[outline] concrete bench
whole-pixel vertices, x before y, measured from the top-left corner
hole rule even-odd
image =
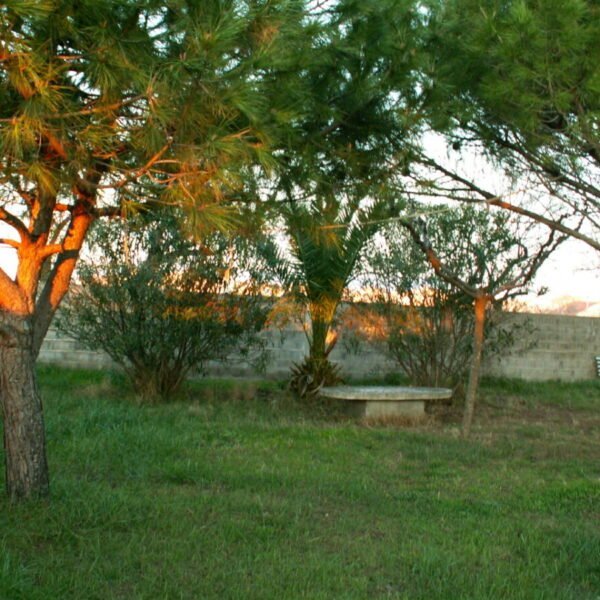
[[[423,418],[425,414],[425,403],[429,401],[446,400],[452,398],[452,390],[447,388],[404,387],[394,386],[386,387],[374,386],[338,386],[334,387],[323,387],[320,391],[321,396],[330,399],[344,401],[348,413],[356,417],[371,419],[391,417]]]

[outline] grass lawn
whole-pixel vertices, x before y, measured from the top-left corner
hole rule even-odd
[[[298,404],[272,384],[242,386],[229,382],[198,383],[182,401],[164,406],[137,406],[124,390],[123,381],[106,374],[46,369],[40,375],[45,400],[53,499],[45,503],[13,506],[0,499],[0,598],[9,600],[233,598],[240,599],[496,598],[600,599],[600,385],[596,382],[569,385],[490,381],[485,386],[471,441],[457,438],[458,417],[448,411],[420,427],[362,426]]]

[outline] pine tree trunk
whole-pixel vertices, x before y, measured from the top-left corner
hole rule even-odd
[[[35,367],[36,353],[34,349],[31,329],[28,319],[11,318],[2,323],[0,334],[0,400],[3,416],[6,483],[7,494],[12,501],[45,496],[49,493],[49,477],[45,444],[45,432],[42,403],[37,386]]]
[[[468,384],[466,394],[462,426],[462,437],[468,437],[470,433],[476,404],[484,339],[484,332],[486,311],[489,301],[488,296],[478,296],[475,300],[474,306],[475,318],[475,322],[473,342],[473,354],[471,362]]]

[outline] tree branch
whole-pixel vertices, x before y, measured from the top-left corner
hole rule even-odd
[[[421,159],[421,164],[431,167],[445,174],[453,180],[465,185],[468,189],[482,197],[481,200],[470,197],[454,197],[459,201],[471,203],[485,204],[498,207],[531,219],[547,226],[547,227],[584,242],[596,250],[600,251],[600,241],[582,233],[576,229],[566,226],[558,220],[550,219],[538,213],[513,204],[490,192],[481,188],[469,180],[446,168],[431,159]]]
[[[54,314],[68,290],[71,278],[82,246],[89,227],[93,220],[93,215],[81,208],[74,212],[68,229],[62,244],[49,246],[46,248],[53,248],[60,245],[61,250],[57,257],[42,291],[36,303],[33,345],[34,351],[37,355]]]
[[[400,219],[400,224],[408,230],[413,240],[423,252],[431,266],[439,277],[458,288],[471,297],[476,297],[480,295],[482,291],[467,284],[463,281],[453,272],[445,266],[433,248],[426,235],[418,230],[413,221],[405,219]]]
[[[582,182],[573,179],[566,175],[554,161],[552,164],[545,163],[538,157],[530,152],[526,151],[525,148],[506,139],[501,138],[496,135],[493,138],[494,143],[503,148],[510,150],[523,158],[529,166],[533,165],[553,180],[580,192],[584,192],[600,199],[600,189]],[[477,130],[471,131],[477,136]]]
[[[0,221],[3,221],[17,231],[22,239],[29,240],[30,236],[29,232],[25,224],[16,216],[9,212],[4,208],[0,206]]]
[[[18,241],[8,238],[0,238],[0,245],[5,245],[9,246],[18,250],[20,248],[20,244]]]
[[[94,209],[96,198],[95,186],[109,167],[106,163],[98,163],[86,176],[85,180],[90,184],[83,186],[76,186],[74,190],[77,199],[71,211],[71,220],[61,244],[48,246],[50,254],[59,245],[61,248],[43,289],[37,300],[35,310],[35,320],[33,334],[33,351],[37,355],[52,319],[61,301],[68,291],[71,278],[82,246],[90,226],[94,219]]]
[[[535,255],[531,260],[527,269],[505,284],[499,287],[494,296],[516,289],[518,287],[524,287],[530,283],[543,263],[557,247],[570,236],[564,235],[556,237],[556,231],[552,229],[547,239],[538,249]]]
[[[4,310],[11,313],[23,316],[27,314],[27,303],[17,284],[8,276],[4,270],[0,267],[0,311]]]

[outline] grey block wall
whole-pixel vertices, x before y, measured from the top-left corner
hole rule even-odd
[[[533,327],[533,338],[523,340],[508,355],[484,361],[484,373],[489,375],[522,378],[528,380],[559,380],[570,381],[596,378],[594,357],[600,354],[600,318],[593,318],[532,314],[514,313],[507,315],[508,320],[520,321],[529,320]],[[344,376],[352,378],[380,377],[398,369],[385,355],[366,344],[349,348],[340,341],[332,354],[332,360],[341,365]],[[266,376],[276,378],[286,377],[292,364],[300,362],[307,351],[306,337],[301,330],[287,330],[282,334],[278,331],[265,331],[267,345]],[[53,363],[71,367],[96,368],[110,368],[114,364],[105,354],[85,350],[73,340],[59,335],[55,330],[50,330],[41,351],[40,362]],[[257,376],[256,371],[236,357],[226,364],[216,363],[207,364],[207,373],[217,376]]]
[[[600,318],[579,317],[555,315],[511,313],[507,315],[509,321],[522,322],[528,318],[534,327],[533,340],[525,340],[526,347],[529,341],[533,341],[533,346],[524,351],[519,351],[518,347],[503,357],[485,363],[486,374],[498,376],[516,377],[528,380],[550,380],[557,379],[568,381],[591,379],[596,378],[595,356],[600,356]]]
[[[300,363],[308,352],[308,344],[304,331],[289,329],[284,332],[274,331],[269,331],[264,334],[267,342],[266,376],[274,378],[284,378],[288,376],[292,365],[296,363]],[[379,377],[398,368],[385,355],[373,349],[368,344],[362,344],[357,352],[350,351],[344,348],[342,344],[338,344],[331,355],[332,360],[341,366],[344,377]],[[210,374],[219,375],[233,375],[250,376],[255,374],[252,368],[233,357],[231,361],[226,364],[216,362],[209,364],[207,370]]]
[[[41,349],[39,357],[39,362],[44,363],[57,364],[65,367],[98,369],[103,368],[110,368],[114,366],[113,362],[107,355],[102,352],[91,351],[86,349],[73,339],[62,335],[55,329],[51,328],[47,334]]]

